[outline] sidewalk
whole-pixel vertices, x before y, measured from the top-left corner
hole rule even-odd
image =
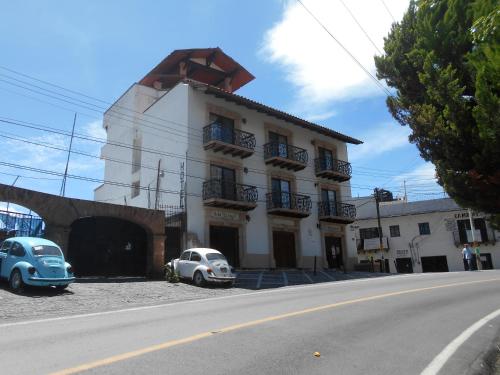
[[[292,285],[312,284],[319,283],[354,279],[380,277],[385,276],[390,276],[390,274],[382,273],[358,272],[359,271],[345,273],[334,270],[317,270],[315,276],[313,271],[295,270],[237,270],[237,279],[234,287],[255,290],[282,287]]]

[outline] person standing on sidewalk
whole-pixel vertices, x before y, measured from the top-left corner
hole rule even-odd
[[[473,270],[472,259],[473,255],[469,244],[465,244],[463,249],[462,252],[463,257],[466,261],[466,263],[468,267],[469,268],[465,270],[471,271]]]
[[[477,266],[477,270],[482,270],[482,265],[480,256],[480,252],[479,243],[475,242],[473,245],[474,247],[474,251],[476,259]]]

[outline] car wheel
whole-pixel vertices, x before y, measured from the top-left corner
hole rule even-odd
[[[205,285],[206,284],[206,280],[204,279],[203,275],[200,271],[196,271],[193,277],[193,281],[195,285],[200,287]]]
[[[23,290],[24,286],[24,281],[23,283],[21,272],[17,269],[15,269],[12,273],[10,277],[9,284],[11,289],[16,292],[20,292]]]
[[[58,285],[56,286],[56,290],[61,291],[65,290],[68,286],[67,284],[65,285]]]

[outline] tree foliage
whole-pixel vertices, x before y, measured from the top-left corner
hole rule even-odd
[[[410,141],[416,144],[423,158],[435,164],[438,181],[452,198],[463,206],[494,214],[500,214],[500,6],[498,0],[412,0],[401,22],[394,24],[389,34],[385,39],[385,55],[375,57],[378,78],[386,80],[387,85],[395,89],[396,94],[387,98],[387,103],[390,113],[401,125],[411,127]]]

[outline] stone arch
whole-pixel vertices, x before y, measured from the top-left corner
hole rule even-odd
[[[148,238],[147,263],[147,275],[159,275],[163,274],[165,226],[165,212],[135,207],[118,205],[79,199],[67,198],[26,189],[0,184],[0,200],[20,205],[29,208],[38,213],[45,223],[45,237],[59,244],[65,254],[67,253],[69,237],[72,223],[79,219],[87,217],[107,217],[120,219],[136,224],[145,230]]]

